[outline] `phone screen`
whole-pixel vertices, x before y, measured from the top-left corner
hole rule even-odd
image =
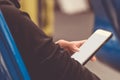
[[[100,49],[101,46],[109,39],[110,39],[110,38],[112,34],[111,32],[105,30],[99,29],[95,31],[88,39],[79,49],[79,52],[74,53],[71,57],[78,61],[79,62],[81,63],[79,64],[85,65],[86,62],[95,54],[98,49]]]

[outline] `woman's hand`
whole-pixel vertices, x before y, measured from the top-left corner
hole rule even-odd
[[[59,40],[56,42],[55,43],[60,45],[60,47],[64,48],[66,50],[71,53],[71,55],[76,52],[79,51],[79,47],[83,44],[85,44],[83,43],[87,40],[74,41],[69,41],[63,40]],[[96,61],[96,57],[95,56],[90,60],[92,61]]]

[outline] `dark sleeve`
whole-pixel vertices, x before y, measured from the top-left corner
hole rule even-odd
[[[42,30],[37,27],[31,20],[20,11],[13,7],[9,7],[9,6],[7,7],[3,7],[2,10],[8,25],[13,36],[20,52],[23,59],[27,68],[32,79],[33,80],[100,80],[98,77],[83,66],[81,66],[78,62],[71,58],[68,52],[67,52],[58,45],[54,44],[53,39],[49,37],[44,34]]]

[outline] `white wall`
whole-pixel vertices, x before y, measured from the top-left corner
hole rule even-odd
[[[58,0],[59,8],[60,6],[61,11],[67,14],[74,14],[84,12],[88,10],[89,8],[88,0]]]

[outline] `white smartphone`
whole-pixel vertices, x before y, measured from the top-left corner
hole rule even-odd
[[[102,45],[109,40],[112,35],[112,32],[100,29],[99,29],[95,31],[88,39],[79,49],[79,52],[74,53],[71,57],[78,61],[78,63],[79,61],[81,65],[85,65],[89,60],[89,58],[90,60],[92,56],[93,58],[93,55],[97,52],[95,51],[99,50]]]

